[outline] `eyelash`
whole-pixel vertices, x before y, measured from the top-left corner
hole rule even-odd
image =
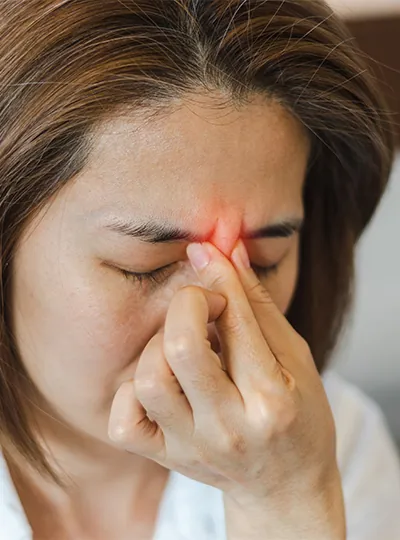
[[[169,265],[153,271],[146,273],[138,273],[130,272],[125,270],[121,270],[122,274],[128,279],[136,283],[139,283],[141,286],[145,283],[149,283],[154,286],[161,285],[169,277],[170,273],[169,269],[171,265]],[[268,267],[264,267],[256,265],[252,265],[252,267],[255,272],[260,279],[278,271],[279,263],[276,264]]]

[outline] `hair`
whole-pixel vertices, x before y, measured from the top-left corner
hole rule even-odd
[[[343,24],[323,0],[101,0],[101,10],[97,0],[2,0],[0,7],[0,135],[0,271],[0,446],[9,453],[15,452],[38,471],[56,478],[40,446],[29,398],[33,385],[25,369],[10,327],[12,260],[22,233],[30,221],[59,190],[85,167],[91,148],[91,136],[96,126],[124,107],[155,115],[191,93],[222,91],[234,102],[243,103],[257,93],[278,101],[302,123],[311,138],[312,150],[304,188],[305,222],[302,235],[298,284],[286,318],[308,343],[319,372],[323,371],[337,338],[352,297],[354,247],[373,214],[387,184],[393,157],[393,134],[384,102],[358,48]]]

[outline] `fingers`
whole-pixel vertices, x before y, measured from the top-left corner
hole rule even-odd
[[[147,417],[146,411],[136,397],[134,389],[134,380],[122,383],[115,395],[112,404],[108,427],[108,436],[113,442],[127,450],[145,456],[149,455],[155,451],[158,452],[162,450],[163,444],[158,427],[151,423]]]
[[[243,396],[252,394],[261,380],[264,386],[276,383],[278,366],[261,330],[234,266],[225,256],[211,244],[205,243],[211,255],[208,265],[202,267],[196,266],[196,258],[193,252],[197,245],[192,244],[187,248],[187,253],[198,275],[206,287],[213,291],[221,294],[227,298],[227,307],[221,316],[216,322],[224,360],[230,375]]]
[[[310,362],[314,365],[308,346],[304,339],[296,332],[284,315],[278,308],[274,302],[268,290],[265,288],[252,268],[243,264],[243,255],[246,256],[246,249],[241,239],[232,254],[232,260],[236,269],[241,283],[263,335],[277,361],[285,368],[295,374],[303,365],[299,367],[299,363]]]
[[[112,406],[109,424],[109,435],[111,439],[129,451],[146,456],[159,456],[165,451],[165,439],[171,432],[176,437],[187,437],[193,430],[193,417],[191,408],[175,376],[165,359],[163,351],[163,334],[156,334],[147,344],[139,360],[133,381],[123,383],[117,392]]]
[[[179,291],[172,300],[166,317],[164,335],[164,349],[166,358],[177,378],[192,408],[195,417],[207,417],[215,411],[215,407],[221,406],[223,401],[231,399],[240,400],[240,396],[228,375],[222,368],[219,357],[212,349],[208,339],[207,324],[217,319],[223,311],[227,302],[219,295],[198,287],[185,287]]]

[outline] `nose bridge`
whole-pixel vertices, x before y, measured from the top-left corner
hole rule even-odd
[[[241,227],[241,219],[236,216],[234,217],[230,216],[218,217],[213,233],[208,240],[208,241],[213,244],[223,253],[230,258],[235,245],[240,237]]]

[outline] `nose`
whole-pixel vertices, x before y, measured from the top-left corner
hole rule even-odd
[[[227,257],[229,258],[231,255],[236,243],[240,237],[241,225],[243,218],[238,212],[237,208],[228,210],[224,209],[218,218],[213,232],[208,241],[213,244]]]

